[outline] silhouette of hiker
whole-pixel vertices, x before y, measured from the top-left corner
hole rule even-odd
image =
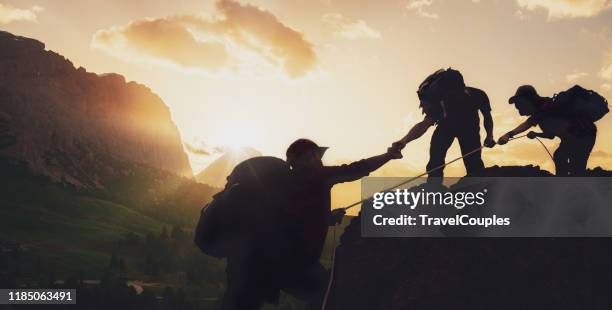
[[[471,87],[466,87],[461,72],[449,68],[440,70],[428,77],[419,87],[418,94],[425,117],[423,121],[413,126],[406,136],[394,144],[402,146],[420,137],[432,126],[438,124],[431,138],[430,149],[430,159],[426,167],[428,171],[444,164],[447,151],[455,139],[458,139],[462,155],[481,147],[480,136],[480,125],[478,112],[482,112],[486,134],[484,142],[485,147],[493,147],[495,143],[493,136],[493,121],[490,113],[491,109],[488,97],[484,91]],[[479,151],[463,158],[464,164],[468,175],[473,175],[485,167],[481,157],[481,152]],[[428,177],[443,177],[443,169],[439,169],[430,173]]]
[[[338,183],[354,181],[366,176],[371,172],[379,168],[392,159],[397,159],[402,157],[400,150],[397,146],[389,148],[385,154],[380,155],[348,164],[336,166],[323,166],[322,158],[327,148],[319,146],[311,140],[305,139],[298,139],[290,145],[286,153],[287,161],[292,167],[293,182],[295,187],[292,199],[293,204],[292,209],[299,223],[303,247],[294,269],[288,273],[288,278],[284,285],[284,290],[307,302],[307,309],[320,309],[329,274],[319,262],[329,226],[340,222],[345,212],[341,209],[331,212],[331,188]]]
[[[279,164],[272,158],[251,159],[236,167],[229,178],[226,189],[215,198],[216,203],[226,205],[208,212],[224,212],[242,210],[228,219],[230,212],[221,217],[223,229],[229,226],[245,226],[252,222],[261,224],[248,230],[249,234],[241,232],[219,241],[223,249],[228,248],[227,259],[227,288],[221,304],[222,310],[259,310],[265,302],[278,303],[280,289],[306,302],[308,309],[320,309],[329,274],[319,261],[329,225],[339,223],[345,211],[331,212],[330,191],[334,184],[360,179],[392,159],[402,157],[398,147],[389,148],[385,154],[340,166],[323,166],[321,159],[326,149],[309,140],[299,139],[287,149],[287,161],[291,166],[291,171],[287,166],[287,180],[282,177],[282,169],[272,167]],[[273,205],[286,205],[280,212],[264,209],[254,201],[259,195],[266,201],[272,200]],[[253,213],[241,207],[254,205],[262,208],[260,212]],[[268,170],[278,170],[280,178],[272,177]],[[253,177],[246,178],[237,172],[243,172]],[[284,184],[274,184],[276,178]],[[243,214],[249,214],[249,218],[244,218]],[[209,221],[214,221],[211,213]],[[254,185],[254,192],[249,192]],[[248,181],[254,178],[256,182]]]
[[[588,159],[596,139],[597,129],[593,121],[586,116],[568,112],[565,105],[559,104],[558,100],[548,97],[541,97],[532,85],[523,85],[518,88],[514,96],[509,99],[509,103],[515,105],[521,116],[529,116],[528,119],[501,137],[497,143],[505,144],[514,136],[525,131],[538,124],[543,132],[530,131],[527,136],[531,139],[538,137],[550,139],[557,137],[562,141],[553,156],[557,176],[580,176],[585,174]]]

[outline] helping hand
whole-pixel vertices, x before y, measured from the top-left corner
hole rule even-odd
[[[531,131],[527,133],[527,137],[530,139],[534,139],[539,136],[539,133],[532,131]]]
[[[511,138],[509,134],[507,134],[509,133],[505,134],[498,139],[498,144],[503,145],[509,142],[510,138]]]
[[[330,218],[330,226],[336,225],[340,223],[341,223],[342,219],[346,213],[347,212],[343,209],[334,209],[336,210],[332,210]]]
[[[487,136],[484,141],[484,146],[489,148],[493,148],[495,145],[496,144],[495,141],[492,136]]]
[[[402,149],[404,148],[406,144],[401,141],[397,141],[392,144],[392,146],[387,149],[387,154],[393,159],[400,159],[404,156],[401,153]]]

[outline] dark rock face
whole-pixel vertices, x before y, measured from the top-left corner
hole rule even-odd
[[[98,75],[87,71],[81,67],[76,69],[71,62],[55,52],[45,50],[44,44],[36,40],[15,36],[6,32],[0,32],[0,155],[19,159],[26,162],[33,171],[47,176],[56,181],[64,181],[77,187],[94,188],[104,188],[105,184],[99,174],[121,175],[128,171],[112,171],[109,161],[122,161],[138,163],[161,169],[178,175],[192,177],[192,172],[177,129],[172,121],[169,109],[160,98],[143,85],[126,81],[121,75],[113,74]]]
[[[336,253],[335,277],[327,309],[612,309],[612,296],[608,292],[612,281],[612,240],[608,238],[395,238],[361,238],[360,217],[355,217],[346,229]],[[534,166],[518,167],[495,167],[484,170],[486,176],[545,177],[551,174]],[[610,176],[610,172],[598,168],[590,171],[591,176]]]

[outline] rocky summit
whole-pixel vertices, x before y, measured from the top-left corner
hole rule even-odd
[[[11,158],[27,163],[31,170],[59,181],[83,188],[105,188],[103,175],[109,176],[126,174],[130,171],[118,171],[116,162],[127,162],[146,165],[178,175],[192,177],[192,172],[176,126],[172,121],[169,109],[160,98],[145,86],[134,82],[126,82],[123,76],[116,74],[97,74],[88,72],[82,67],[77,68],[67,59],[53,51],[47,50],[42,42],[0,31],[0,156]]]
[[[355,217],[345,229],[336,252],[333,283],[326,309],[545,309],[612,309],[612,297],[609,293],[612,270],[610,263],[612,252],[610,238],[392,238],[365,238],[361,236],[361,217]],[[486,168],[482,175],[489,177],[553,177],[550,173],[533,166],[495,167]],[[612,177],[612,172],[597,168],[587,172],[592,177]]]

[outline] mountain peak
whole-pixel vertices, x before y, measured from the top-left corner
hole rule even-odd
[[[262,155],[260,152],[253,148],[249,147],[242,147],[240,148],[226,148],[221,156],[213,162],[207,167],[195,176],[196,180],[201,183],[207,184],[214,187],[223,188],[226,182],[226,179],[236,165],[245,160]]]
[[[0,143],[0,151],[1,155],[25,161],[34,172],[46,175],[57,181],[64,181],[79,187],[104,187],[101,176],[113,170],[111,162],[131,162],[143,164],[179,175],[191,177],[192,172],[176,126],[171,119],[170,110],[160,98],[144,85],[133,82],[127,82],[123,76],[115,73],[96,74],[86,71],[84,67],[75,68],[72,62],[55,52],[46,50],[44,43],[28,38],[13,35],[7,32],[0,32],[0,113],[2,120],[0,127]],[[129,173],[125,171],[115,171],[112,173]]]

